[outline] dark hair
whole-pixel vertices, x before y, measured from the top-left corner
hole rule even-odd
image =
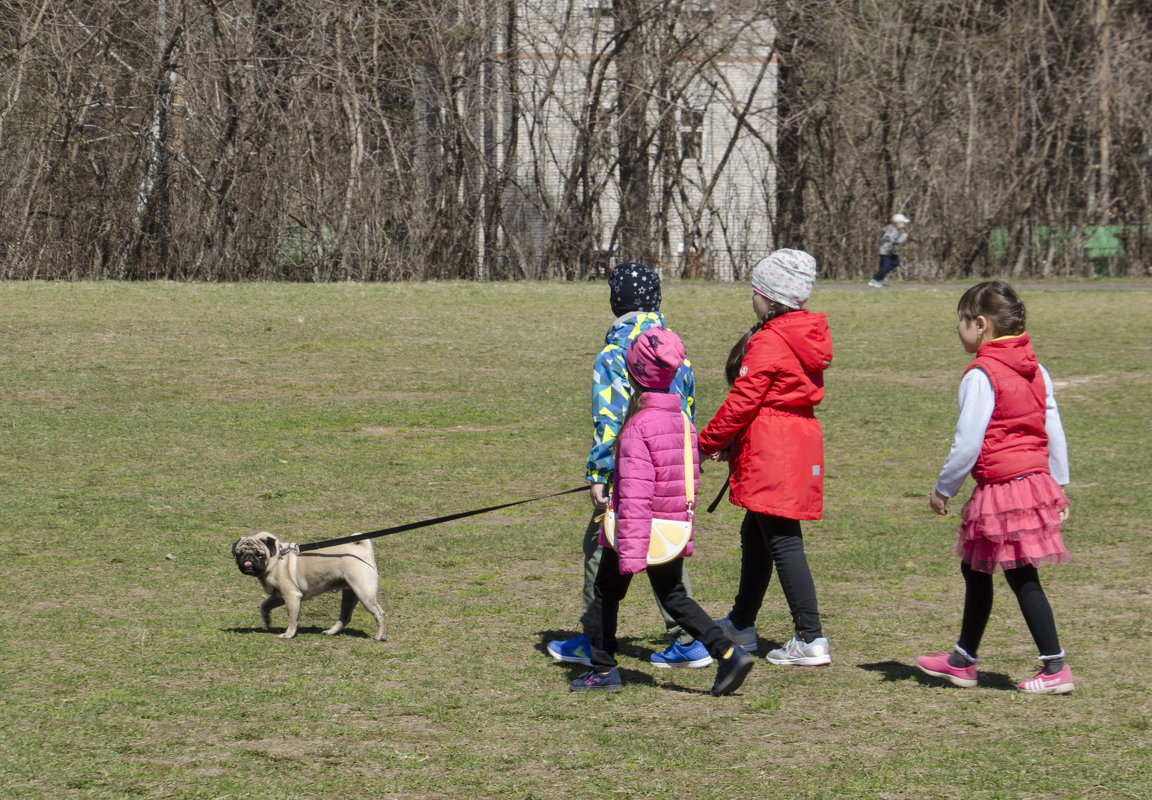
[[[758,332],[770,321],[786,313],[798,310],[768,299],[769,312],[748,330],[736,343],[731,349],[726,362],[725,371],[726,378],[730,386],[734,385],[737,377],[745,354],[747,343],[754,334]]]
[[[650,390],[637,383],[629,377],[629,381],[632,388],[632,392],[625,413],[623,421],[612,446],[613,457],[618,459],[619,455],[619,444],[624,428],[639,409],[642,402],[642,396]]]
[[[998,336],[1010,336],[1024,333],[1026,317],[1024,305],[1010,285],[1002,281],[995,280],[983,282],[971,287],[962,295],[957,307],[958,314],[965,319],[971,320],[983,315]]]

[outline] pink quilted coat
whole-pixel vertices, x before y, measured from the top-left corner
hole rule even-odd
[[[645,571],[652,517],[686,521],[689,517],[686,504],[683,418],[679,394],[648,392],[643,395],[641,407],[623,427],[619,440],[619,450],[609,506],[617,512],[617,546],[621,574],[633,574]],[[695,428],[690,426],[693,486],[699,488],[699,465]],[[690,540],[682,555],[690,556],[694,547]],[[602,546],[609,546],[602,529],[598,540]]]

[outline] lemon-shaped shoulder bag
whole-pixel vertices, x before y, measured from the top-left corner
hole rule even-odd
[[[663,564],[680,556],[691,538],[693,527],[695,498],[693,477],[690,421],[687,414],[683,414],[684,426],[684,449],[687,520],[668,520],[653,517],[646,564],[653,565]],[[612,548],[616,549],[616,528],[617,516],[614,510],[609,509],[604,516],[604,533]]]

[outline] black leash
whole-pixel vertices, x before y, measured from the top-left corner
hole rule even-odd
[[[384,536],[430,526],[515,506],[574,493],[588,491],[587,485],[581,487],[562,491],[547,495],[453,514],[364,533],[353,534],[345,537],[297,545],[297,551],[304,552]]]
[[[708,513],[713,513],[718,506],[727,490],[728,492],[730,476],[726,480],[713,502],[709,506],[707,509]]]

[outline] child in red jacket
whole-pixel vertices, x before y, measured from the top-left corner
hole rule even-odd
[[[615,546],[602,528],[599,538],[603,551],[594,583],[593,600],[584,631],[591,644],[591,669],[570,684],[570,691],[621,691],[622,683],[615,659],[618,610],[634,574],[645,571],[660,605],[720,663],[711,693],[718,696],[738,689],[755,661],[737,644],[732,643],[686,591],[683,578],[683,560],[693,552],[690,535],[681,554],[660,563],[647,563],[654,518],[680,523],[692,522],[699,471],[695,432],[682,408],[680,397],[669,389],[686,353],[678,335],[656,326],[640,334],[629,348],[625,362],[633,392],[616,445],[616,465],[608,509],[615,514]]]
[[[794,635],[786,644],[767,653],[768,662],[781,665],[829,665],[829,644],[822,631],[815,588],[804,551],[800,521],[821,518],[824,469],[822,431],[812,409],[824,399],[824,372],[832,360],[832,342],[825,315],[804,310],[816,276],[816,260],[804,251],[785,249],[774,252],[755,266],[752,276],[752,305],[758,321],[733,349],[728,361],[727,377],[731,387],[725,401],[699,436],[700,453],[729,461],[730,502],[747,510],[740,530],[742,553],[739,586],[731,612],[717,623],[729,639],[753,652],[759,647],[755,622],[775,565],[793,619]]]

